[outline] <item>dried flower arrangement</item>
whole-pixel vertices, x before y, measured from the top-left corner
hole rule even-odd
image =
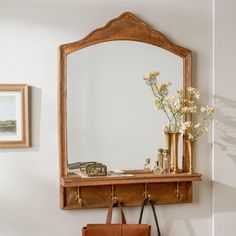
[[[200,92],[196,88],[188,87],[186,93],[185,98],[183,94],[183,89],[178,89],[176,95],[172,96],[169,95],[169,87],[171,86],[171,82],[159,83],[157,81],[157,77],[161,74],[157,70],[152,72],[147,73],[143,76],[143,80],[151,87],[152,92],[155,97],[155,107],[159,110],[161,110],[165,113],[168,120],[167,124],[164,125],[164,133],[176,132],[185,133],[187,139],[195,141],[201,134],[208,131],[206,121],[212,116],[214,109],[209,106],[202,106],[199,110],[197,103],[200,96]],[[191,121],[186,121],[186,117],[190,114],[196,113],[200,110],[202,115],[202,119],[200,123],[195,124]]]

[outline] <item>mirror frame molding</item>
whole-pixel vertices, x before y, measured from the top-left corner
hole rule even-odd
[[[186,94],[186,88],[191,86],[192,82],[192,55],[190,50],[173,43],[162,33],[154,29],[145,22],[137,17],[131,12],[125,12],[118,17],[110,21],[103,27],[96,29],[81,40],[70,43],[61,45],[59,51],[60,56],[59,67],[59,135],[59,156],[60,170],[61,192],[61,208],[66,209],[79,208],[77,207],[69,207],[66,203],[69,194],[65,187],[80,186],[79,182],[74,178],[67,176],[67,125],[66,121],[67,117],[67,79],[66,75],[67,69],[67,55],[86,47],[99,43],[117,40],[123,40],[136,41],[151,44],[167,50],[177,55],[183,59],[183,86],[184,94]],[[185,144],[184,143],[183,156],[183,171],[187,171],[189,166],[188,159],[188,154],[185,148]],[[186,181],[200,180],[200,175],[194,179],[189,179]],[[189,193],[189,198],[186,202],[191,202],[192,197]],[[191,186],[185,191],[192,191]],[[89,183],[91,187],[97,185]],[[82,186],[87,186],[83,182]],[[171,181],[175,182],[172,177]],[[73,182],[74,180],[74,184],[70,184]],[[77,193],[79,194],[79,189]]]
[[[186,88],[191,86],[191,79],[192,75],[191,64],[191,52],[190,50],[172,43],[167,37],[158,31],[153,29],[146,23],[138,18],[130,12],[126,12],[114,19],[108,22],[104,27],[96,29],[87,36],[81,40],[66,44],[60,46],[60,70],[59,107],[59,118],[60,160],[60,164],[61,176],[67,176],[67,159],[66,120],[67,109],[66,102],[66,94],[67,90],[66,85],[66,63],[67,55],[72,53],[83,48],[96,44],[109,41],[120,40],[125,40],[136,41],[151,44],[167,50],[183,58],[183,90],[186,91]],[[184,165],[182,169],[187,170],[186,162],[187,161],[183,161]]]

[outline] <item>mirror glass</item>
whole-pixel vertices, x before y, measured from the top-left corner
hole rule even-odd
[[[108,168],[108,170],[117,169],[142,169],[147,156],[151,156],[151,163],[153,166],[157,156],[157,151],[160,147],[165,148],[165,137],[162,132],[164,124],[167,122],[164,112],[155,110],[154,101],[154,97],[149,86],[141,79],[144,73],[156,70],[160,72],[159,81],[169,81],[173,83],[170,89],[170,94],[175,94],[177,88],[183,88],[183,59],[180,57],[168,51],[153,45],[140,42],[120,40],[101,43],[81,49],[67,56],[67,148],[68,164],[72,163],[86,161],[96,161],[104,163]],[[182,140],[180,140],[179,147],[179,166],[182,166]]]

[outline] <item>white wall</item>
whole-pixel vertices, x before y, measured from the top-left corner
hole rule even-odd
[[[219,0],[215,2],[214,48],[215,59],[214,64],[214,99],[216,110],[214,125],[215,132],[214,137],[213,188],[213,227],[215,236],[225,235],[230,236],[236,236],[236,230],[235,223],[236,221],[236,138],[236,95],[235,91],[236,86],[235,73],[236,61],[235,57],[236,53],[236,30],[235,26],[236,18],[235,12],[236,6],[236,2],[233,0]]]
[[[94,28],[102,26],[109,20],[128,10],[136,14],[164,33],[176,43],[191,49],[193,53],[194,83],[202,92],[201,101],[210,102],[211,80],[211,0],[181,0],[177,1],[165,0],[124,0],[116,1],[104,0],[100,1],[84,0],[56,0],[21,0],[0,0],[0,83],[27,83],[32,86],[32,147],[25,149],[1,149],[0,156],[0,235],[5,236],[69,235],[74,236],[79,235],[81,228],[85,223],[104,222],[106,213],[105,209],[96,209],[76,211],[63,211],[59,209],[59,189],[57,117],[57,102],[58,60],[57,49],[60,44],[82,38]],[[211,235],[211,139],[209,134],[199,140],[197,148],[196,167],[197,171],[203,174],[203,182],[194,184],[194,204],[189,204],[160,206],[157,208],[161,229],[164,236],[203,236]],[[130,223],[137,223],[139,208],[125,209]],[[144,219],[149,222],[152,217],[149,210]]]

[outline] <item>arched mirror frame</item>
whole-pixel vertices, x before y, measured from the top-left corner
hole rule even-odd
[[[125,40],[136,41],[151,44],[167,50],[177,55],[183,59],[183,88],[186,92],[186,88],[191,86],[191,80],[192,74],[191,65],[191,51],[183,47],[177,45],[168,40],[163,34],[152,28],[146,23],[138,18],[133,14],[129,12],[125,12],[120,16],[108,22],[104,27],[94,30],[87,36],[81,40],[66,44],[60,46],[60,70],[59,93],[59,154],[61,185],[61,208],[66,209],[78,208],[80,207],[69,205],[68,200],[74,193],[73,191],[80,195],[80,191],[77,187],[86,186],[95,186],[99,182],[102,186],[101,181],[85,183],[81,183],[78,179],[67,176],[68,163],[67,152],[67,123],[66,125],[67,110],[67,55],[89,46],[100,43],[117,40]],[[183,147],[183,151],[184,155],[183,160],[183,171],[188,171],[188,156],[185,147]],[[188,180],[186,181],[200,180],[200,175],[194,175],[187,177],[182,181]],[[90,204],[86,207],[103,207],[100,205],[96,205],[94,206]],[[191,194],[189,194],[189,199],[184,202],[187,202],[191,201]],[[171,181],[175,182],[173,175]],[[75,198],[81,200],[80,196]],[[190,191],[190,187],[185,191]],[[68,187],[74,188],[73,190]],[[168,182],[167,180],[162,182]],[[103,184],[107,186],[107,183]]]

